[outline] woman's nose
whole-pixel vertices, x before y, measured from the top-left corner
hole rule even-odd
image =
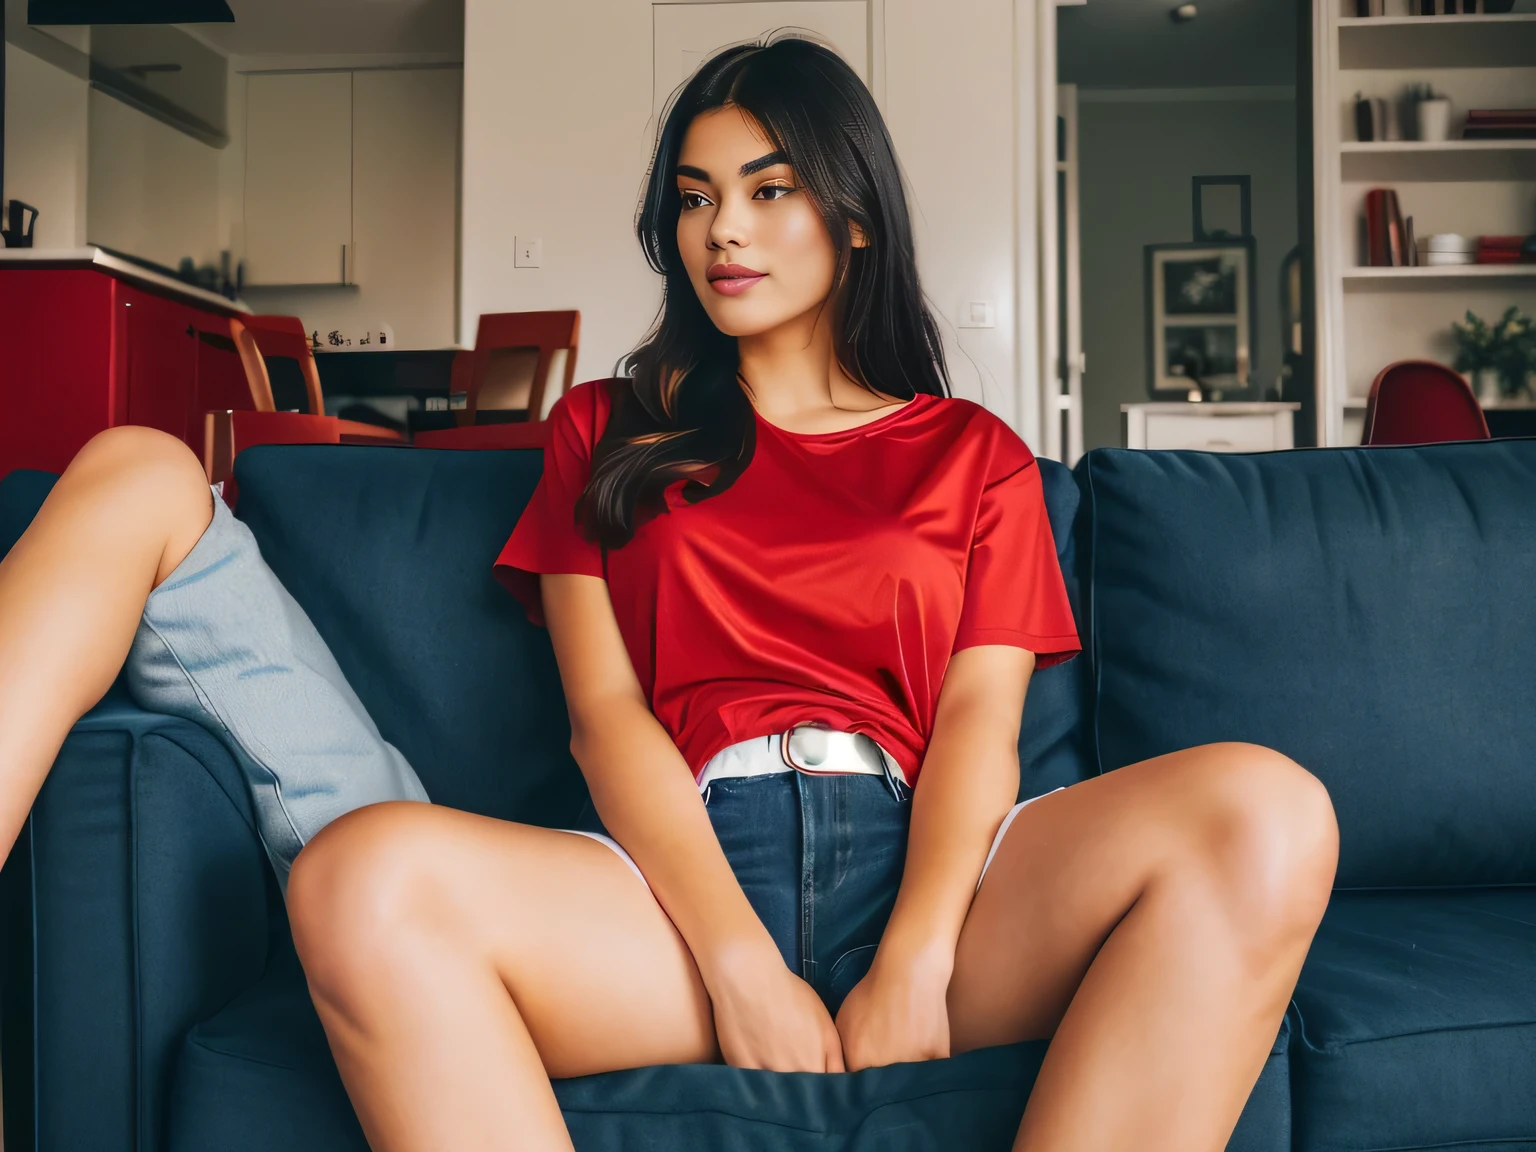
[[[748,230],[745,218],[745,206],[732,199],[724,201],[718,208],[711,224],[709,239],[713,247],[723,249],[730,243],[743,248],[749,244]]]

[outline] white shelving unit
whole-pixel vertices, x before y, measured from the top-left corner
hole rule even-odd
[[[1364,262],[1363,217],[1366,192],[1375,187],[1395,188],[1403,215],[1413,217],[1416,237],[1451,231],[1466,235],[1536,233],[1536,141],[1475,140],[1358,142],[1354,135],[1355,94],[1397,100],[1411,84],[1425,82],[1452,101],[1453,137],[1471,108],[1536,107],[1536,0],[1517,0],[1516,12],[1500,15],[1408,16],[1408,0],[1387,0],[1389,16],[1356,18],[1354,0],[1314,0],[1314,149],[1318,331],[1319,442],[1332,445],[1359,443],[1369,386],[1380,368],[1397,359],[1422,358],[1448,363],[1455,357],[1450,325],[1470,310],[1491,320],[1513,303],[1536,315],[1536,265],[1373,268]]]

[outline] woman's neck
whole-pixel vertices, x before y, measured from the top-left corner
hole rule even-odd
[[[759,413],[772,423],[788,427],[812,423],[830,410],[867,411],[886,406],[894,398],[876,396],[844,374],[833,350],[830,303],[764,333],[738,338],[740,372],[750,387],[751,400]]]

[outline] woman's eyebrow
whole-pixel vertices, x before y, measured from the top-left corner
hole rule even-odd
[[[787,164],[787,159],[781,151],[775,151],[743,164],[739,170],[740,177],[747,177],[765,169],[780,164]],[[677,177],[686,177],[710,183],[711,178],[705,170],[693,166],[679,164],[674,172]]]

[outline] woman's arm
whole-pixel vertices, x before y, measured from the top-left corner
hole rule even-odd
[[[604,581],[586,575],[542,575],[541,594],[571,719],[573,754],[582,771],[603,824],[634,858],[656,897],[686,942],[714,1005],[722,1054],[732,1065],[788,1071],[842,1071],[841,1045],[834,1025],[813,990],[786,968],[777,946],[749,904],[719,844],[688,765],[647,704],[622,639]]]
[[[988,645],[962,649],[949,662],[936,709],[934,728],[915,792],[903,882],[869,974],[849,996],[838,1016],[848,1068],[948,1056],[946,993],[959,937],[993,836],[1016,797],[1019,783],[1018,738],[1027,684],[1035,666],[1035,654],[1016,647]]]

